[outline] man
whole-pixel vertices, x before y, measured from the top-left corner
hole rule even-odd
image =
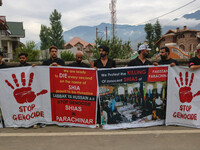
[[[154,63],[152,64],[156,66],[159,65],[167,65],[168,64],[172,67],[178,65],[178,62],[175,60],[171,58],[170,58],[169,54],[170,56],[170,51],[168,47],[162,47],[160,50],[160,55],[161,59],[158,63]]]
[[[83,62],[82,63],[83,56],[83,52],[82,51],[78,51],[77,50],[76,54],[75,58],[76,56],[76,61],[67,65],[67,66],[78,67],[82,67],[89,68],[90,66],[86,64]]]
[[[148,65],[152,65],[152,64],[148,59],[147,61],[147,57],[149,53],[149,51],[152,49],[148,48],[148,46],[144,44],[143,44],[139,46],[138,52],[139,56],[136,58],[132,60],[128,63],[128,66],[139,66]]]
[[[28,55],[27,53],[21,53],[18,55],[20,63],[19,65],[20,67],[23,66],[31,66],[31,64],[27,63]]]
[[[115,61],[109,58],[108,57],[109,51],[109,47],[108,47],[104,45],[100,46],[99,47],[100,59],[96,60],[94,63],[94,68],[112,68],[116,67],[116,65]]]
[[[61,59],[57,57],[57,47],[55,46],[51,46],[49,49],[49,51],[50,59],[43,61],[42,65],[51,66],[65,66],[65,64],[64,60]]]
[[[106,45],[102,45],[97,48],[99,48],[100,58],[95,61],[94,63],[94,67],[95,69],[100,68],[115,68],[116,66],[116,65],[115,61],[109,58],[108,57],[109,51],[109,47],[105,46]],[[97,123],[99,124],[101,123],[101,119],[100,106],[98,102],[97,107]]]
[[[197,55],[196,56],[191,58],[189,61],[189,65],[190,69],[195,70],[200,68],[200,43],[199,43],[196,48],[197,49],[196,53],[197,51]]]
[[[0,69],[7,68],[7,65],[2,61],[3,57],[3,53],[1,51],[0,53]]]

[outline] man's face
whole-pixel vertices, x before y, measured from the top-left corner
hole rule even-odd
[[[145,50],[143,50],[143,55],[146,59],[148,57],[149,51]]]
[[[168,53],[164,50],[166,49],[161,49],[160,52],[160,56],[162,60],[163,60],[167,59],[168,55]]]
[[[76,54],[76,62],[79,64],[82,62],[83,56],[82,54]]]
[[[27,60],[27,57],[25,55],[21,55],[19,58],[19,60],[21,64],[25,64]]]
[[[107,54],[106,50],[105,52],[102,48],[99,49],[100,57],[105,57]]]
[[[51,58],[56,59],[57,57],[57,49],[53,49],[55,48],[51,49],[51,51],[49,53]]]

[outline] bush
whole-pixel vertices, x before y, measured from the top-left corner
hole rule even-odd
[[[75,61],[75,57],[73,53],[72,52],[67,50],[68,51],[61,52],[61,58],[65,61]]]

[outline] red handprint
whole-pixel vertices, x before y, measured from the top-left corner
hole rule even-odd
[[[23,87],[19,88],[19,84],[15,74],[12,74],[12,77],[15,84],[17,88],[16,90],[13,85],[7,80],[5,80],[5,81],[9,87],[10,87],[14,90],[13,94],[16,100],[19,104],[28,103],[30,103],[34,101],[36,97],[40,95],[45,94],[49,91],[45,90],[43,90],[40,92],[36,94],[34,94],[36,93],[30,90],[32,89],[31,86],[33,81],[34,73],[30,73],[28,86],[26,87],[25,87],[26,85],[25,72],[22,72],[21,75],[21,82]]]
[[[188,72],[185,73],[185,85],[184,87],[182,72],[179,73],[180,79],[180,84],[178,81],[176,77],[175,76],[176,83],[178,86],[179,88],[180,86],[179,93],[180,102],[185,103],[185,102],[190,103],[194,97],[200,95],[200,91],[199,91],[195,94],[193,95],[191,91],[191,86],[193,82],[194,77],[194,73],[192,73],[189,85],[188,87]],[[181,87],[180,85],[181,82]]]

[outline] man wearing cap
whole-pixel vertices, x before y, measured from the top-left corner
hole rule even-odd
[[[115,61],[109,58],[108,57],[109,51],[109,47],[108,47],[104,45],[100,46],[99,47],[100,59],[96,60],[94,63],[94,67],[97,68],[112,68],[116,67],[116,65]]]
[[[1,51],[0,53],[0,69],[7,68],[7,65],[2,61],[3,57],[3,53]]]
[[[148,48],[148,46],[144,44],[143,44],[141,45],[140,46],[138,50],[138,52],[139,56],[136,58],[132,60],[128,63],[128,66],[139,66],[148,65],[152,65],[152,63],[148,60],[146,59],[148,55],[150,50],[152,49]]]
[[[194,57],[190,58],[189,63],[190,70],[191,69],[193,70],[200,69],[200,42],[197,46],[197,55]]]
[[[160,55],[161,59],[157,64],[156,62],[152,64],[156,66],[159,65],[167,65],[168,64],[172,67],[178,65],[178,62],[175,60],[171,58],[170,58],[169,54],[170,56],[170,51],[168,47],[162,47],[160,50]]]

